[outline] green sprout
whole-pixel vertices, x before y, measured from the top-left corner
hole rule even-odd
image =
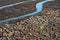
[[[39,26],[41,33],[44,29],[44,26],[41,22],[41,25]]]

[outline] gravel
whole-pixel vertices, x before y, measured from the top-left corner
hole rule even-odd
[[[14,21],[6,22],[6,23],[0,23],[0,40],[60,40],[60,9],[49,8],[45,7],[45,6],[43,7],[43,11],[37,15],[34,15],[35,16],[28,17],[23,19],[19,19]],[[44,28],[43,31],[41,32],[41,30],[40,30],[40,24],[42,23],[44,25]],[[10,10],[7,10],[7,9],[3,9],[3,11],[2,12],[0,12],[2,14],[4,10],[6,14],[8,16],[6,12],[9,12],[10,13]],[[27,11],[27,12],[31,12],[35,10],[32,6],[33,10],[30,11]],[[0,19],[3,19],[4,17],[2,18],[0,17]],[[20,10],[20,9],[16,9],[16,10]],[[27,7],[24,7],[24,8],[27,8]],[[29,10],[29,9],[26,9],[26,10]],[[16,11],[17,13],[18,11]],[[23,6],[20,6],[23,7]],[[15,15],[15,16],[17,16]],[[30,7],[30,6],[29,7]],[[24,12],[24,11],[23,11]],[[26,11],[25,11],[26,12]],[[14,13],[14,12],[13,12]],[[18,14],[17,15],[18,15]],[[6,16],[5,16],[6,17]],[[12,16],[11,16],[12,17]],[[14,17],[14,16],[13,16]]]

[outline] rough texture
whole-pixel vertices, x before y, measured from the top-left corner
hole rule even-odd
[[[0,23],[0,39],[4,40],[5,39],[6,40],[59,40],[60,38],[60,16],[59,12],[60,14],[59,10],[55,10],[48,8],[47,10],[46,7],[44,11],[43,9],[43,11],[40,15],[36,16],[33,16],[23,20],[21,20],[17,22],[4,23]],[[44,24],[44,28],[43,32],[41,32],[39,27],[41,23]],[[2,39],[2,38],[3,38],[3,39]]]
[[[21,20],[18,19],[18,20],[13,21],[5,23],[0,23],[0,40],[60,40],[60,9],[48,8],[44,7],[42,12],[37,15],[36,15],[29,17],[26,18]],[[41,23],[44,24],[44,29],[41,33],[40,27],[39,29]],[[28,10],[30,9],[25,9]],[[29,10],[28,12],[30,12]],[[7,11],[6,10],[6,12],[7,12]],[[24,11],[23,10],[23,12],[24,12]]]

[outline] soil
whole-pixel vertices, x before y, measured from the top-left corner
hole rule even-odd
[[[39,13],[40,14],[34,15],[30,17],[24,18],[24,19],[13,20],[13,21],[10,21],[5,23],[0,23],[0,40],[60,40],[60,9],[55,9],[55,8],[45,7],[44,5],[42,12]],[[29,13],[35,10],[34,6],[36,2],[32,2],[27,4],[22,4],[21,6],[18,5],[18,7],[14,7],[14,8],[13,7],[11,8],[4,9],[0,11],[0,19],[4,19],[7,18],[8,15],[8,19],[9,17],[15,17],[15,16],[19,16],[22,15],[24,13],[28,12]],[[40,25],[41,25],[41,23],[44,25],[44,28],[43,31],[41,32],[41,30],[40,30]],[[21,12],[21,11],[17,11],[20,10],[19,7],[21,7],[24,11]],[[11,11],[14,13],[14,14],[11,13]],[[8,14],[8,13],[11,13],[11,14]],[[27,5],[29,5],[28,7]],[[16,12],[14,12],[16,10]],[[12,14],[13,16],[11,16]],[[2,14],[5,13],[5,14]],[[3,15],[1,16],[1,15]],[[13,9],[12,8],[13,8]],[[15,9],[16,8],[16,9]],[[12,9],[12,10],[11,10]],[[13,10],[13,11],[12,10]],[[17,13],[18,12],[18,13]],[[17,14],[16,13],[17,13]],[[22,13],[22,14],[21,13]],[[20,15],[19,14],[20,14]],[[10,16],[9,15],[10,15]]]

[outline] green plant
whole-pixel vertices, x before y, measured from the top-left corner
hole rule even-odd
[[[44,24],[41,23],[39,27],[41,32],[44,30]]]

